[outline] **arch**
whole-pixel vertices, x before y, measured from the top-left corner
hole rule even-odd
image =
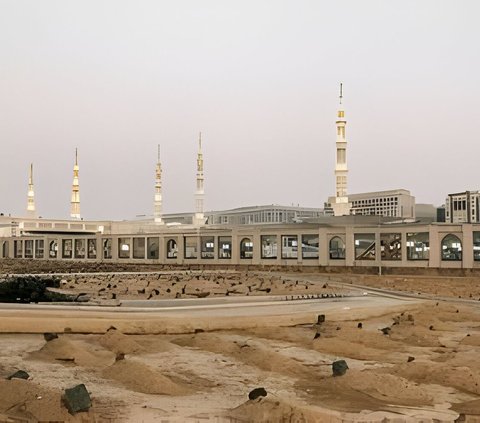
[[[170,259],[175,258],[177,258],[178,250],[177,245],[177,241],[174,239],[168,239],[166,245],[166,252],[167,256],[166,257]]]
[[[57,240],[53,240],[49,242],[49,257],[52,258],[56,258],[57,256],[58,248],[58,244]]]
[[[345,259],[345,243],[343,239],[338,236],[334,236],[334,237],[330,239],[329,246],[329,255],[330,259],[336,260],[337,259]]]
[[[441,246],[441,255],[442,261],[462,261],[462,243],[459,237],[453,234],[448,234],[442,239]]]
[[[253,258],[253,243],[251,239],[246,237],[241,240],[240,245],[240,258],[243,259],[249,259]]]

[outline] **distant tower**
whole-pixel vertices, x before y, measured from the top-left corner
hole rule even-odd
[[[161,191],[162,185],[161,178],[162,172],[160,158],[160,145],[158,145],[158,155],[156,167],[155,180],[154,208],[154,222],[158,224],[163,224],[162,217],[162,195]]]
[[[197,167],[196,182],[195,205],[195,211],[194,224],[200,225],[205,223],[204,212],[204,184],[203,163],[201,132],[199,135],[199,150],[197,156]]]
[[[347,148],[347,143],[345,133],[346,124],[344,107],[342,103],[343,97],[343,84],[340,84],[339,109],[338,109],[336,125],[337,129],[336,148],[336,155],[335,178],[336,186],[335,197],[329,198],[329,202],[335,216],[350,215],[351,203],[348,202],[347,189],[347,179],[348,171],[346,154]]]
[[[75,162],[73,170],[73,179],[71,199],[71,206],[70,217],[73,219],[81,219],[80,210],[80,204],[79,181],[79,176],[78,155],[78,151],[76,148],[75,155]]]
[[[33,163],[31,163],[30,166],[28,182],[27,205],[27,213],[28,217],[36,217],[36,212],[35,203],[34,192],[33,171]]]

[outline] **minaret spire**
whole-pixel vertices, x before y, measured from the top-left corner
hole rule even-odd
[[[345,113],[343,105],[343,84],[340,82],[339,108],[337,114],[336,126],[337,130],[336,147],[335,183],[335,197],[329,198],[329,202],[335,216],[350,215],[351,204],[348,200],[347,191],[347,181],[348,169],[346,152],[347,154],[347,142],[345,133],[346,125]]]
[[[155,183],[154,206],[154,222],[157,224],[163,224],[162,217],[162,195],[161,191],[162,185],[161,178],[162,172],[160,158],[160,145],[158,145],[158,153],[155,176]]]
[[[195,211],[194,224],[201,225],[205,223],[204,212],[204,185],[203,162],[202,146],[201,131],[199,134],[199,148],[197,156],[197,167],[196,182],[195,205]]]
[[[30,164],[28,183],[27,204],[27,213],[28,217],[36,217],[35,199],[34,192],[33,171],[33,163]]]
[[[75,152],[75,162],[73,170],[73,178],[71,198],[71,206],[70,217],[73,219],[81,219],[80,210],[80,204],[79,181],[79,177],[78,154],[78,150],[76,147]]]

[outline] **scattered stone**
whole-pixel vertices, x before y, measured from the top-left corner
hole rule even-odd
[[[336,328],[337,332],[339,330],[341,330],[341,328],[342,327],[338,326]]]
[[[339,360],[332,363],[332,368],[333,376],[340,376],[344,375],[349,368],[345,360]]]
[[[357,326],[357,328],[362,329],[363,325],[360,321]]]
[[[59,337],[58,336],[56,333],[52,332],[46,332],[48,333],[44,333],[44,337],[45,341],[49,342],[50,341]]]
[[[319,315],[317,317],[317,324],[320,324],[325,322],[325,315],[323,314]]]
[[[68,410],[72,415],[78,412],[87,411],[92,405],[90,396],[84,384],[80,384],[72,388],[65,389],[65,393],[63,399],[66,406]]]
[[[15,379],[13,378],[28,380],[29,376],[29,375],[26,371],[20,370],[19,370],[7,377],[8,380]]]
[[[116,293],[112,293],[112,295],[111,299],[116,299],[117,298]]]
[[[434,326],[432,325],[430,325],[429,328],[429,330],[434,330]]]
[[[125,359],[125,354],[123,353],[117,353],[115,359],[115,361],[120,361]]]
[[[199,333],[203,333],[204,331],[204,330],[200,328],[196,328],[194,331],[195,334]]]
[[[112,330],[116,330],[118,329],[114,326],[110,326],[107,330],[107,332]]]
[[[249,399],[250,400],[254,400],[260,397],[264,397],[268,395],[267,394],[266,390],[262,387],[258,388],[253,389],[248,395]]]
[[[314,340],[319,338],[321,335],[318,331],[315,333],[313,340],[314,338]]]
[[[407,362],[411,362],[415,360],[415,357],[411,356],[409,356],[407,360]]]
[[[407,316],[407,321],[414,322],[414,318],[413,315],[409,314]]]
[[[69,327],[65,327],[64,329],[64,333],[71,333],[72,331],[73,330]]]
[[[145,288],[144,288],[140,290],[137,290],[137,293],[140,294],[145,294]]]
[[[75,299],[76,302],[88,302],[90,300],[90,296],[88,294],[84,293],[79,293]]]
[[[391,328],[390,327],[386,327],[379,330],[385,335],[389,335],[389,334],[391,330]]]

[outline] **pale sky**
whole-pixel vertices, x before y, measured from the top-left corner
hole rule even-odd
[[[22,215],[26,213],[28,164],[34,162],[37,212],[43,217],[68,218],[75,146],[79,148],[81,211],[84,218],[122,219],[152,213],[157,144],[161,144],[164,212],[181,212],[194,210],[195,172],[198,132],[202,132],[205,166],[206,211],[251,205],[274,204],[320,207],[334,191],[335,125],[339,83],[343,81],[346,110],[350,193],[401,188],[409,189],[419,203],[442,204],[447,193],[479,188],[480,126],[480,2],[476,0],[328,1],[290,0],[93,1],[0,0],[0,212]]]

